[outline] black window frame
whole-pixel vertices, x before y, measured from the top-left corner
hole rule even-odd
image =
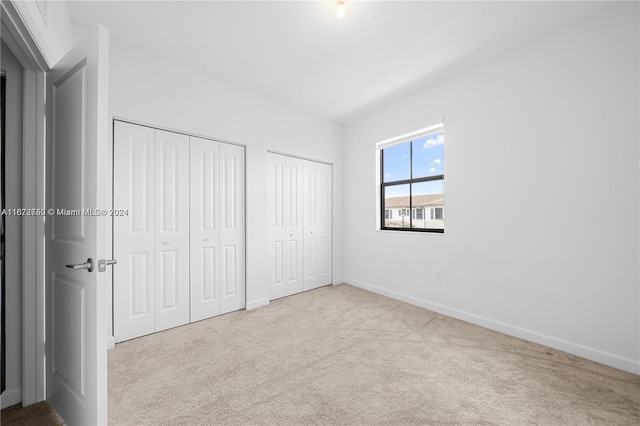
[[[434,210],[434,220],[444,220],[443,217],[443,208],[441,207],[435,207]]]
[[[412,218],[413,205],[412,192],[413,184],[425,182],[441,180],[444,185],[444,173],[441,174],[417,178],[413,178],[413,143],[417,140],[432,135],[441,133],[444,135],[444,126],[438,126],[432,131],[422,133],[413,137],[397,141],[397,142],[378,148],[380,157],[379,160],[380,192],[380,204],[379,209],[380,225],[379,229],[383,231],[417,232],[436,233],[444,233],[444,228],[413,228],[413,216]],[[409,228],[403,228],[389,227],[385,226],[385,212],[386,208],[385,199],[385,191],[387,187],[396,186],[409,185],[409,206],[407,206],[409,213]],[[384,150],[393,146],[401,145],[409,142],[410,168],[410,178],[395,181],[385,182],[384,173]]]

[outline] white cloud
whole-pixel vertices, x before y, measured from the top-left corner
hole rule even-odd
[[[406,154],[402,156],[401,159],[404,160],[408,157]]]
[[[430,170],[431,174],[432,173],[436,171],[436,168],[432,167]]]
[[[437,164],[441,164],[441,159],[434,159],[432,163]]]
[[[439,134],[435,137],[431,137],[425,141],[424,146],[423,144],[423,149],[428,149],[432,148],[436,146],[443,145],[444,142],[444,138],[443,134]]]
[[[385,178],[387,178],[391,177],[391,174],[389,173],[388,172],[385,176]]]

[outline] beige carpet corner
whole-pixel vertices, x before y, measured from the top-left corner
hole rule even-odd
[[[254,311],[240,311],[118,344],[109,354],[109,423],[113,425],[289,425],[312,424],[343,425],[393,424],[402,425],[640,425],[640,377],[532,343],[492,331],[346,285],[326,287],[282,299]]]

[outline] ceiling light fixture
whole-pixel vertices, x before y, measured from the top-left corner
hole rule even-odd
[[[339,18],[340,18],[344,17],[345,13],[345,9],[344,2],[342,1],[338,1],[337,4],[336,13]]]

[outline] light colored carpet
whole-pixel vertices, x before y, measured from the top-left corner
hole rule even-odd
[[[109,420],[112,425],[252,425],[275,424],[290,425],[313,424],[350,425],[386,424],[471,425],[640,425],[640,377],[558,351],[492,331],[346,285],[325,287],[279,300],[253,311],[240,311],[119,344],[109,354]]]

